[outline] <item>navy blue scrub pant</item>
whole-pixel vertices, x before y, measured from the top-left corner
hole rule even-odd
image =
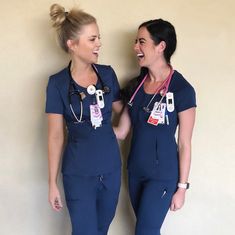
[[[110,225],[115,214],[120,188],[120,169],[112,171],[112,173],[95,176],[85,176],[67,175],[63,175],[63,180],[66,202],[69,212],[71,220],[72,228],[72,235],[107,235],[108,229]]]
[[[160,235],[160,230],[166,215],[169,209],[171,202],[172,197],[176,190],[177,181],[173,180],[174,181],[168,180],[157,180],[153,178],[149,177],[138,177],[134,176],[129,173],[129,192],[131,201],[136,217],[136,222],[135,235]]]

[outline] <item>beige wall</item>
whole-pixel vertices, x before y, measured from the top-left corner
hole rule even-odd
[[[190,179],[192,186],[188,192],[185,207],[177,213],[170,212],[162,230],[162,235],[233,235],[235,231],[234,217],[235,203],[235,146],[234,142],[235,122],[234,88],[235,84],[235,35],[234,16],[235,4],[233,0],[174,0],[170,1],[148,0],[143,1],[133,0],[122,1],[104,0],[82,0],[78,2],[82,8],[96,16],[100,26],[103,45],[99,63],[111,64],[116,71],[121,85],[138,71],[132,47],[137,26],[144,20],[161,17],[170,21],[175,25],[178,35],[178,48],[172,62],[174,67],[185,75],[197,90],[197,121],[194,134],[193,145],[193,158]],[[45,91],[48,76],[67,64],[69,58],[55,45],[53,33],[50,26],[48,14],[49,6],[55,1],[45,0],[26,0],[22,1],[14,0],[1,1],[0,28],[1,28],[0,61],[0,104],[1,119],[0,128],[0,235],[69,235],[70,227],[67,210],[57,214],[50,209],[47,200],[46,117],[44,113]],[[127,196],[126,179],[124,179],[116,216],[111,226],[109,235],[132,235],[134,221]],[[64,0],[59,2],[67,7],[73,6],[78,1]]]

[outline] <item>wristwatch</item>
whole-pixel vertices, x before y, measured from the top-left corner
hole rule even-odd
[[[178,188],[189,189],[190,184],[188,182],[186,183],[178,183]]]

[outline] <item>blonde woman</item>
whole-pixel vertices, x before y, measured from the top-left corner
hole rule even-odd
[[[47,88],[46,112],[48,115],[48,148],[49,170],[49,200],[53,209],[57,211],[61,210],[62,206],[61,198],[57,183],[57,178],[60,160],[63,154],[62,170],[64,190],[65,192],[66,202],[70,215],[72,227],[72,235],[106,235],[110,224],[115,214],[116,207],[120,188],[120,168],[121,164],[118,144],[112,128],[111,119],[112,110],[119,113],[122,107],[119,92],[119,85],[114,70],[109,66],[96,64],[97,62],[101,45],[99,29],[95,18],[82,10],[76,9],[66,12],[64,8],[57,4],[53,4],[50,9],[50,14],[53,26],[56,30],[61,48],[70,55],[71,60],[68,66],[50,77]],[[65,121],[67,137],[64,153],[62,152],[65,136],[63,125]]]

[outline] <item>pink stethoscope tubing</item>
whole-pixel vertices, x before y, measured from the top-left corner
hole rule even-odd
[[[169,85],[173,75],[174,71],[172,67],[171,68],[170,73],[164,82],[157,90],[154,94],[153,96],[146,107],[144,108],[147,112],[149,106],[157,94],[160,92],[161,96],[162,96],[160,101],[158,105],[160,105],[163,99],[168,91]],[[131,97],[128,103],[128,105],[132,106],[133,102],[134,99],[139,90],[147,78],[148,76],[148,74],[146,74],[146,75],[137,88]],[[161,94],[161,91],[164,90],[163,94]]]

